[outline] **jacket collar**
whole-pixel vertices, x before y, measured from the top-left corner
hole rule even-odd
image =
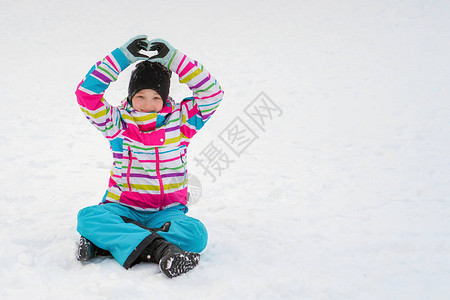
[[[138,126],[141,132],[147,132],[152,131],[164,125],[167,116],[173,112],[175,105],[175,101],[170,97],[165,103],[161,111],[159,112],[152,112],[146,113],[140,112],[134,109],[129,103],[126,98],[123,100],[119,106],[119,108],[127,112],[131,118],[124,118],[124,122],[128,123],[132,122]]]

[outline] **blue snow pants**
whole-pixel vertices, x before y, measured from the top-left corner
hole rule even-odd
[[[109,251],[112,255],[121,265],[127,269],[131,267],[145,248],[157,237],[161,237],[186,251],[195,252],[199,253],[206,247],[208,235],[205,227],[199,220],[186,216],[188,208],[184,205],[179,205],[159,211],[139,211],[132,208],[115,203],[104,204],[87,207],[79,211],[77,229],[81,236],[85,237],[98,247]]]

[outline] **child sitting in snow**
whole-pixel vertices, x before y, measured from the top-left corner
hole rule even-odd
[[[79,211],[77,229],[81,236],[77,254],[79,260],[84,261],[99,255],[111,254],[126,270],[139,262],[157,262],[162,272],[169,277],[178,276],[194,268],[199,263],[200,253],[207,244],[207,232],[205,226],[198,220],[187,216],[187,181],[186,158],[187,148],[192,138],[216,110],[224,93],[215,79],[197,62],[191,59],[162,39],[148,40],[144,34],[133,38],[94,65],[76,90],[77,100],[85,116],[109,140],[114,159],[108,188],[100,205],[87,207]],[[111,106],[103,97],[105,91],[124,69],[140,60],[131,74],[127,98],[117,107]],[[169,95],[171,72],[178,74],[180,83],[186,83],[194,95],[176,103]],[[150,57],[140,54],[140,50],[157,51],[156,55]]]

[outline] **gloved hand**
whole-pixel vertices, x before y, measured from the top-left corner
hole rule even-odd
[[[138,52],[141,50],[149,50],[150,44],[150,43],[147,38],[147,35],[139,35],[132,38],[119,48],[124,54],[131,63],[133,63],[139,60],[144,60],[149,59],[147,58],[149,57]]]
[[[169,61],[169,60],[176,51],[176,49],[166,41],[162,39],[158,38],[156,39],[152,39],[150,42],[150,51],[156,51],[159,53],[149,58],[150,61],[154,62],[158,62],[164,65],[166,67]]]

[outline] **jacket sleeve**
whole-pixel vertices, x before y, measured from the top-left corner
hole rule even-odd
[[[196,61],[191,59],[178,50],[170,59],[167,67],[172,71],[179,75],[179,83],[185,83],[193,93],[192,97],[185,98],[181,103],[181,125],[180,129],[182,134],[182,138],[187,142],[198,132],[214,113],[217,109],[223,97],[224,92],[216,80],[201,64]]]
[[[122,127],[120,113],[118,108],[111,106],[103,97],[106,90],[111,82],[116,81],[120,72],[130,65],[130,63],[123,53],[118,49],[115,50],[93,66],[85,77],[78,86],[76,92],[77,100],[82,111],[86,117],[96,128],[100,130],[105,137],[112,140],[119,132]]]

